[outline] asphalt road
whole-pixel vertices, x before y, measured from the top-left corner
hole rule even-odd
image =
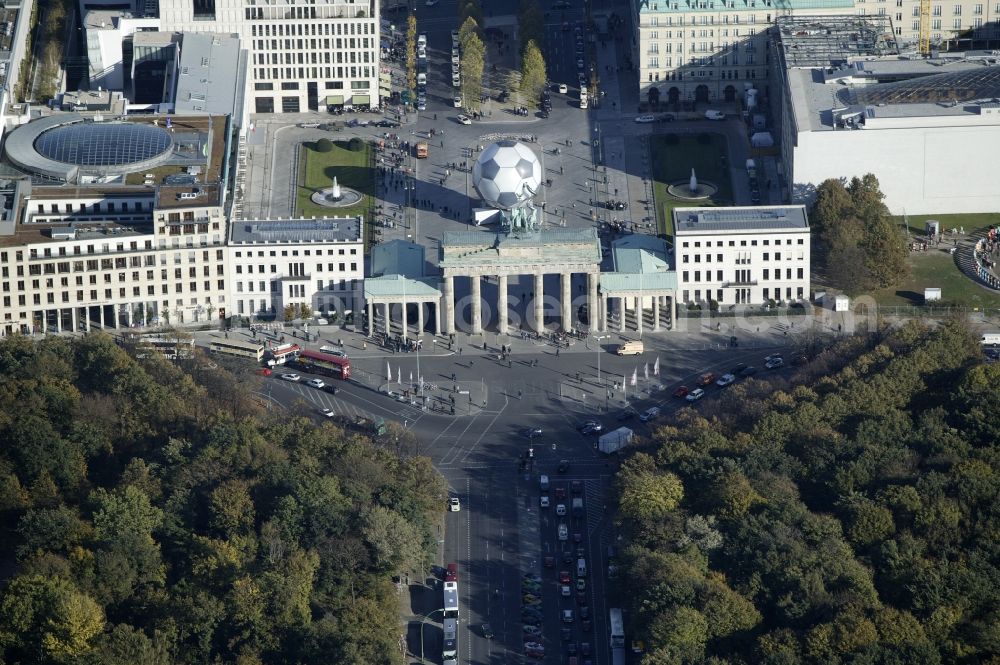
[[[769,349],[685,349],[650,351],[639,357],[620,357],[581,342],[557,356],[551,346],[516,352],[510,368],[483,352],[458,355],[420,355],[420,373],[440,391],[450,390],[453,372],[460,386],[486,385],[486,407],[478,403],[470,415],[447,416],[429,413],[381,394],[364,377],[385,376],[385,362],[405,379],[417,366],[416,353],[352,359],[352,372],[362,380],[336,384],[342,389],[334,396],[304,385],[278,379],[279,372],[265,381],[268,398],[278,408],[289,408],[301,399],[313,409],[328,408],[347,415],[375,415],[405,423],[422,442],[421,452],[430,456],[463,506],[461,512],[448,512],[440,566],[455,561],[459,566],[461,614],[459,640],[460,662],[481,664],[518,662],[513,655],[523,653],[521,614],[521,578],[526,571],[542,576],[543,632],[547,663],[565,663],[566,642],[561,639],[560,609],[573,609],[572,642],[588,642],[595,651],[594,663],[607,663],[607,603],[604,597],[607,545],[615,543],[605,511],[609,483],[617,464],[595,451],[596,437],[578,434],[576,427],[583,419],[598,418],[608,431],[624,423],[642,436],[651,429],[636,418],[620,424],[617,419],[626,401],[639,412],[655,404],[664,410],[657,423],[669,422],[674,411],[688,404],[671,396],[681,383],[692,387],[696,377],[707,370],[721,374],[741,362],[761,368]],[[575,583],[576,547],[583,547],[589,568],[585,600],[591,615],[592,631],[583,632],[575,588],[570,598],[560,596],[556,577],[560,570],[570,570]],[[586,518],[556,517],[555,487],[564,487],[569,511],[572,480],[583,481]],[[429,617],[424,649],[433,663],[439,655],[440,614]],[[553,480],[552,507],[540,510],[538,476],[545,473]],[[695,408],[708,414],[717,406],[714,396],[724,390],[713,386]],[[540,427],[543,434],[530,442],[519,433],[526,427]],[[557,540],[558,522],[566,522],[571,536],[567,542]],[[622,394],[620,383],[635,371],[638,383]],[[419,631],[410,631],[410,653],[419,653]],[[529,447],[534,450],[530,468],[522,470],[519,463]],[[659,357],[661,374],[645,379],[644,366],[652,370]],[[493,640],[482,637],[481,625],[489,622],[495,633]],[[543,568],[544,557],[557,556],[555,568]],[[434,589],[426,602],[440,604],[440,590]],[[570,462],[566,475],[556,471],[561,459]],[[572,553],[572,565],[560,563],[562,554]],[[597,358],[601,363],[601,381],[597,376]],[[577,532],[582,542],[572,542]]]
[[[266,380],[262,397],[277,410],[302,402],[315,412],[324,407],[346,416],[377,416],[398,421],[414,433],[463,505],[461,512],[448,512],[439,565],[458,562],[461,611],[458,662],[481,664],[520,663],[524,643],[521,620],[521,578],[526,571],[541,576],[545,663],[563,664],[567,654],[558,610],[573,609],[572,642],[592,644],[594,663],[609,663],[605,593],[606,547],[614,541],[604,508],[615,464],[596,453],[593,438],[580,435],[574,427],[582,420],[595,417],[609,430],[619,425],[616,417],[627,403],[639,411],[657,404],[663,408],[662,423],[686,402],[670,397],[677,385],[689,385],[704,370],[721,373],[742,361],[762,368],[763,358],[780,338],[757,339],[758,349],[720,349],[721,335],[687,336],[669,333],[646,337],[649,351],[641,358],[620,358],[607,352],[619,335],[612,332],[602,344],[580,341],[557,356],[554,346],[516,342],[511,367],[468,345],[463,335],[464,353],[382,354],[370,351],[352,356],[353,378],[334,395],[273,377]],[[472,208],[480,205],[468,171],[451,165],[474,161],[477,149],[501,134],[538,137],[531,145],[553,185],[542,188],[545,224],[585,229],[613,215],[591,205],[593,198],[628,200],[629,209],[614,216],[643,226],[648,215],[648,133],[662,131],[720,131],[728,136],[735,199],[747,199],[740,171],[746,140],[739,122],[677,122],[668,127],[632,123],[637,99],[627,72],[616,72],[628,45],[613,42],[597,47],[597,64],[607,96],[601,109],[579,110],[574,25],[584,12],[576,2],[571,10],[556,10],[546,1],[546,54],[550,81],[569,85],[569,93],[551,92],[553,107],[549,119],[513,114],[514,99],[504,105],[495,101],[504,68],[516,67],[513,42],[487,44],[488,101],[484,106],[485,118],[468,126],[457,123],[451,81],[450,32],[457,27],[455,3],[447,0],[430,7],[417,0],[418,31],[429,35],[428,109],[411,115],[397,132],[403,141],[429,140],[430,158],[415,161],[415,209],[408,221],[383,230],[382,241],[401,238],[423,243],[434,256],[443,231],[467,229]],[[257,118],[259,135],[252,140],[248,211],[265,217],[292,215],[293,173],[279,165],[295,162],[296,145],[330,135],[322,130],[298,128],[292,123],[333,119],[327,113]],[[558,541],[556,508],[539,509],[538,476],[544,472],[566,488],[574,479],[583,482],[586,516],[577,522],[566,517],[570,534],[580,533],[581,544]],[[386,362],[397,378],[424,377],[439,405],[456,396],[456,416],[437,414],[383,393],[387,387],[398,393],[403,387],[386,379]],[[556,583],[559,570],[575,571],[575,549],[583,546],[589,567],[585,597],[591,615],[592,632],[583,632],[576,594],[563,599]],[[516,22],[517,0],[487,3],[485,26],[513,32]],[[425,615],[441,606],[441,589],[414,584],[411,588],[413,610]],[[428,616],[424,648],[429,662],[440,662],[440,612]],[[543,435],[531,443],[535,455],[528,470],[519,465],[530,443],[518,434],[524,427],[542,427]],[[335,139],[380,137],[384,129],[372,127],[345,129]],[[387,204],[404,203],[407,191],[388,182],[383,196]],[[574,564],[543,568],[544,556],[559,556],[568,549]],[[413,625],[406,635],[409,653],[419,654],[421,629]],[[714,386],[695,408],[706,413],[716,408]],[[626,423],[641,435],[650,430],[635,418]],[[569,472],[560,476],[556,469],[561,459],[569,460]],[[489,622],[495,638],[483,638],[481,625]],[[465,297],[466,280],[458,280],[457,298]],[[654,359],[659,358],[661,374],[653,377]],[[634,371],[637,385],[626,385]],[[492,297],[487,283],[483,296]]]

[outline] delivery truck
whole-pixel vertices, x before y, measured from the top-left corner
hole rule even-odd
[[[622,427],[599,437],[598,442],[598,447],[599,451],[605,454],[609,454],[616,453],[630,442],[633,436],[633,431],[627,427]]]

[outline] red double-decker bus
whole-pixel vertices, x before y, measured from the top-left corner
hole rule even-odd
[[[303,371],[310,373],[323,374],[345,380],[349,379],[351,370],[349,358],[308,350],[300,350],[296,362]]]

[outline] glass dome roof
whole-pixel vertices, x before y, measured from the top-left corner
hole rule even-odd
[[[142,162],[155,158],[170,149],[172,142],[169,132],[156,126],[136,123],[92,123],[88,122],[60,126],[44,132],[36,139],[35,148],[41,155],[56,161],[81,166],[119,166]]]
[[[845,88],[837,92],[838,99],[846,105],[864,105],[963,102],[1000,98],[1000,66],[984,66],[980,69],[969,69],[920,77],[908,80]]]

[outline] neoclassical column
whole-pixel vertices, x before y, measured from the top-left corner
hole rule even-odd
[[[439,298],[434,304],[434,332],[435,336],[441,335],[441,299]]]
[[[573,328],[572,321],[571,294],[571,282],[572,274],[564,271],[561,276],[561,325],[564,332],[567,332]]]
[[[362,319],[360,315],[363,305],[363,299],[360,290],[355,290],[354,293],[352,305],[353,319],[353,328],[355,333],[362,332],[363,328]]]
[[[598,332],[607,332],[608,305],[609,299],[606,294],[601,294],[599,301],[599,317],[597,320]]]
[[[386,336],[391,334],[391,307],[389,302],[382,303],[383,309],[384,327]]]
[[[618,298],[619,304],[619,332],[625,332],[626,297],[622,296]]]
[[[508,278],[506,274],[502,274],[498,276],[498,333],[505,334],[508,332],[508,297],[507,293],[508,287]]]
[[[374,304],[372,300],[368,298],[367,303],[367,314],[368,332],[368,336],[371,337],[375,332]]]
[[[481,277],[477,274],[470,276],[471,284],[471,291],[472,307],[471,318],[472,334],[482,334],[481,295]]]
[[[644,305],[644,299],[642,295],[641,295],[636,298],[636,311],[637,327],[637,331],[640,335],[643,331]]]
[[[402,335],[402,339],[405,340],[408,338],[408,321],[407,302],[404,298],[404,300],[401,304]]]
[[[674,296],[670,298],[671,305],[670,306],[671,318],[671,322],[670,326],[671,330],[677,330],[677,305],[676,292],[674,292]]]
[[[541,333],[544,329],[544,274],[539,272],[535,274],[534,281],[534,320],[536,332]]]
[[[418,315],[418,319],[416,335],[418,338],[423,334],[425,325],[424,314],[424,308],[426,305],[426,303],[422,301],[417,303],[418,309],[417,311]]]
[[[599,331],[603,328],[601,316],[601,307],[598,301],[598,295],[599,273],[587,273],[588,303],[588,320],[590,331]]]
[[[660,301],[662,296],[656,295],[653,299],[653,326],[652,330],[657,333],[660,329]]]
[[[454,304],[454,276],[446,276],[444,280],[443,297],[445,334],[455,334]]]

